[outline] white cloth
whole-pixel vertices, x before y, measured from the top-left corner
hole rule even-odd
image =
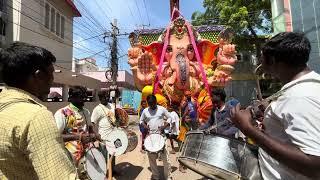
[[[63,109],[69,109],[73,112],[76,119],[76,120],[81,121],[82,121],[82,129],[85,131],[87,131],[87,126],[91,125],[90,118],[90,112],[88,109],[84,108],[81,110],[77,108],[76,108],[71,104],[67,106],[56,111],[56,112],[54,115],[59,132],[62,134],[63,132],[67,127],[67,122],[68,124],[66,117],[62,112]]]
[[[110,123],[113,122],[114,122],[115,116],[114,114],[115,110],[114,105],[110,103],[109,103],[106,105],[100,104],[96,106],[93,110],[91,117],[91,122],[97,125],[98,127],[98,132],[103,140],[106,140],[108,135],[109,135],[112,130],[114,126]]]
[[[164,107],[157,105],[157,109],[153,110],[148,107],[144,109],[141,115],[140,120],[140,124],[142,124],[144,122],[149,126],[151,134],[152,133],[160,133],[159,131],[159,127],[163,126],[163,122],[166,116],[167,120],[166,120],[169,124],[171,120],[171,116],[169,112]]]
[[[165,145],[164,149],[160,152],[160,155],[162,158],[164,169],[164,179],[166,180],[171,179],[171,166],[170,162],[169,153],[168,153],[166,145]],[[159,153],[152,153],[148,152],[147,154],[148,154],[149,163],[152,174],[152,179],[155,179],[160,180],[160,175],[157,164],[156,160],[158,157]]]
[[[171,121],[169,122],[167,120],[167,118],[164,118],[164,121],[167,121],[169,124],[169,126],[167,126],[164,130],[165,135],[166,134],[170,134],[171,132],[171,123],[170,125]]]
[[[311,72],[283,86],[282,90],[284,90],[283,94],[270,104],[265,111],[265,117],[263,122],[265,126],[265,133],[281,142],[288,143],[292,143],[297,146],[300,150],[309,155],[320,156],[320,120],[319,116],[320,112],[320,82],[303,82],[301,81],[313,79],[320,81],[320,75],[314,72]],[[262,149],[259,149],[259,161],[262,174],[265,180],[281,179],[288,180],[302,180],[309,179],[274,159]],[[291,87],[286,90],[285,91],[286,87]]]
[[[179,135],[179,126],[180,120],[178,115],[175,111],[171,111],[173,112],[170,112],[171,118],[170,126],[171,132],[171,134],[175,135]]]

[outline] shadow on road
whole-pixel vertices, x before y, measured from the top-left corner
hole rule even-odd
[[[137,177],[143,169],[143,167],[139,166],[135,166],[130,163],[124,162],[116,165],[115,169],[121,172],[122,175],[118,177],[117,177],[114,179],[121,180],[133,180],[137,178]]]
[[[160,174],[160,179],[164,179],[164,175],[163,174],[164,170],[164,166],[158,166],[158,170]],[[178,168],[174,166],[171,166],[171,174],[177,170]],[[151,173],[151,168],[149,167],[148,168],[148,169]]]
[[[158,166],[158,170],[160,173],[160,174],[164,172],[164,166]],[[171,166],[171,173],[175,172],[178,168],[174,166]],[[148,169],[151,173],[151,168],[149,167],[148,168]]]

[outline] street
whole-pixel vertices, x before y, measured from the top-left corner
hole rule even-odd
[[[141,146],[141,142],[140,133],[138,127],[134,122],[138,122],[137,116],[130,116],[130,121],[132,125],[129,128],[135,131],[139,137],[139,141],[138,145],[134,151],[128,153],[116,158],[116,169],[120,171],[123,174],[119,177],[114,178],[120,180],[129,180],[133,179],[142,180],[147,180],[151,178],[151,171],[149,165],[147,154],[142,154],[140,151]],[[189,180],[197,180],[204,179],[202,176],[190,170],[186,170],[186,173],[183,173],[178,170],[179,165],[177,159],[178,153],[174,154],[169,154],[171,162],[172,171],[172,175],[173,179],[178,180],[183,180],[187,178]],[[163,176],[163,164],[161,161],[157,161],[159,167],[159,171]],[[167,144],[169,148],[169,152],[171,149],[170,144],[167,139]],[[175,142],[175,147],[179,146]]]

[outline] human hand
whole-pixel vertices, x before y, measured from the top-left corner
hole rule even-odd
[[[232,122],[245,134],[246,134],[253,128],[255,128],[252,122],[253,122],[253,120],[252,116],[251,111],[247,109],[245,110],[240,110],[240,104],[237,104],[236,107],[232,108],[230,113]]]
[[[142,125],[145,130],[149,131],[149,127],[146,123],[142,123]]]
[[[100,137],[96,137],[98,136],[94,133],[91,133],[87,134],[82,134],[80,140],[81,138],[81,142],[85,144],[87,143],[96,141],[98,138],[100,138]]]
[[[159,133],[160,131],[163,135],[164,133],[165,126],[161,126],[159,128],[158,126]]]

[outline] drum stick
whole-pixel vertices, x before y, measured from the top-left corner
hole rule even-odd
[[[258,69],[259,69],[263,66],[261,64],[254,70],[254,74],[256,75],[256,82],[257,90],[258,100],[262,101],[263,100],[262,95],[261,89],[260,86],[259,78],[257,74]]]
[[[108,180],[112,180],[112,161],[115,153],[113,153],[109,159],[109,160],[107,163],[108,179]]]

